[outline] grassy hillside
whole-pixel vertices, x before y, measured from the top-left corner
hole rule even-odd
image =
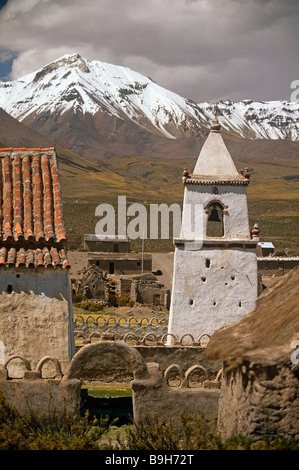
[[[88,168],[69,166],[68,161],[59,157],[59,165],[64,198],[69,200],[74,198],[92,201],[112,200],[117,199],[117,195],[126,195],[128,199],[138,201],[170,201],[181,202],[183,193],[181,179],[183,168],[187,167],[192,173],[196,162],[196,157],[188,160],[184,159],[166,160],[145,156],[126,156],[122,157],[113,157],[97,164],[89,162]],[[281,161],[280,163],[246,162],[234,161],[238,170],[248,166],[251,172],[251,180],[248,190],[248,195],[253,198],[270,199],[299,199],[299,160]]]
[[[193,140],[193,144],[189,144],[189,153],[195,157],[179,157],[185,154],[186,141],[164,143],[165,148],[160,147],[154,156],[142,155],[132,155],[116,156],[105,159],[95,158],[91,161],[64,148],[41,136],[13,118],[0,109],[0,147],[45,147],[54,146],[57,153],[62,191],[65,203],[64,208],[66,225],[71,249],[82,246],[84,233],[94,233],[97,220],[94,215],[97,204],[108,202],[116,204],[118,195],[126,196],[127,202],[158,203],[164,202],[168,204],[175,202],[181,204],[183,199],[183,187],[181,181],[182,169],[187,166],[192,173],[202,144]],[[251,180],[248,190],[248,196],[251,227],[255,221],[259,223],[261,231],[261,240],[271,240],[277,248],[288,248],[299,255],[298,229],[299,219],[299,142],[256,140],[246,141],[236,137],[224,135],[226,143],[238,169],[248,166],[251,172]],[[168,240],[146,241],[145,246],[146,251],[169,251],[173,249],[172,238]],[[141,249],[141,241],[132,242],[132,248],[137,250]]]
[[[49,139],[45,138],[10,116],[4,110],[0,109],[0,147],[56,147],[63,195],[65,200],[102,201],[103,197],[107,201],[114,201],[117,195],[126,195],[128,199],[139,201],[171,201],[180,202],[182,198],[182,189],[181,180],[182,170],[186,165],[192,173],[204,139],[165,139],[161,142],[156,143],[150,154],[111,156],[105,159],[96,153],[92,159],[88,159],[58,145]],[[299,199],[299,142],[259,140],[246,140],[230,135],[223,131],[223,137],[234,160],[238,169],[248,166],[252,168],[252,180],[247,193],[253,198],[290,199]],[[124,152],[124,147],[120,141],[119,145]],[[145,141],[142,147],[147,148]]]
[[[258,223],[260,228],[260,241],[270,241],[274,244],[275,248],[288,248],[291,255],[295,255],[299,256],[299,199],[290,200],[286,199],[254,199],[250,196],[248,199],[250,226],[253,227],[254,223]],[[69,248],[74,249],[83,248],[83,242],[84,234],[94,233],[96,224],[100,218],[95,216],[95,210],[98,203],[90,202],[85,203],[81,202],[76,203],[64,202],[64,209],[65,221],[69,244]],[[170,235],[169,239],[145,240],[144,247],[144,251],[155,252],[166,252],[173,251],[172,232],[170,223]],[[142,247],[140,239],[130,241],[132,251],[141,251]],[[149,227],[149,206],[147,203],[148,225]],[[117,218],[117,204],[115,204],[115,212]],[[107,202],[104,198],[101,202]],[[162,201],[155,201],[159,204]],[[169,205],[173,202],[169,200]]]

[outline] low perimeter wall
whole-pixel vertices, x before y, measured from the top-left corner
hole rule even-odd
[[[217,418],[219,396],[220,392],[220,372],[214,380],[209,380],[209,375],[203,366],[195,364],[185,372],[176,363],[169,366],[165,372],[161,371],[158,363],[152,362],[146,363],[139,352],[133,347],[122,341],[100,341],[85,346],[77,352],[70,363],[65,375],[61,374],[61,369],[58,359],[51,357],[45,357],[38,364],[35,370],[31,370],[30,363],[19,356],[11,358],[0,370],[0,392],[4,392],[6,396],[22,415],[31,412],[40,415],[49,416],[49,412],[55,410],[55,415],[63,415],[66,411],[72,414],[79,414],[80,407],[81,385],[81,375],[87,363],[95,357],[102,357],[113,354],[121,357],[131,369],[133,374],[132,387],[133,415],[136,422],[140,421],[146,416],[155,414],[166,417],[170,414],[175,417],[183,408],[188,413],[198,413],[210,418]],[[15,359],[22,360],[25,370],[23,379],[11,379],[8,374],[8,362]],[[50,361],[55,365],[55,378],[49,379],[43,378],[43,366]],[[201,387],[191,387],[191,376],[196,371],[203,372],[204,378]],[[170,386],[169,381],[173,371],[179,374],[180,379],[177,386]]]

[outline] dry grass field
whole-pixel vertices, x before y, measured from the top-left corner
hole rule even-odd
[[[260,241],[271,241],[277,249],[288,248],[291,256],[299,255],[299,198],[289,199],[253,199],[249,196],[248,201],[250,224],[252,228],[254,223],[258,223],[260,228]],[[74,250],[83,249],[83,244],[84,234],[90,234],[95,232],[95,227],[99,218],[95,216],[95,210],[98,204],[91,202],[64,202],[64,210],[65,222],[69,244],[69,249]],[[171,224],[170,225],[170,238],[153,240],[149,239],[145,240],[144,245],[144,250],[148,252],[169,252],[174,250],[173,246]],[[141,239],[131,240],[131,251],[141,251],[142,248]],[[117,215],[117,204],[115,204],[115,211]]]

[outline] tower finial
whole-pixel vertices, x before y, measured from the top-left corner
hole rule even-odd
[[[213,108],[214,117],[211,124],[211,132],[219,132],[221,127],[219,121],[218,122],[217,111],[217,103],[214,103],[214,110]]]
[[[216,115],[212,121],[211,126],[211,132],[218,132],[220,131],[220,127],[221,127],[217,117]]]

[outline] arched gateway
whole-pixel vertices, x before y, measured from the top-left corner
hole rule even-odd
[[[86,363],[94,357],[103,355],[104,354],[112,353],[118,355],[128,364],[132,371],[135,380],[148,379],[148,369],[142,357],[138,351],[122,341],[105,341],[103,342],[98,342],[86,345],[78,352],[75,355],[70,363],[63,380],[80,379],[81,373]]]

